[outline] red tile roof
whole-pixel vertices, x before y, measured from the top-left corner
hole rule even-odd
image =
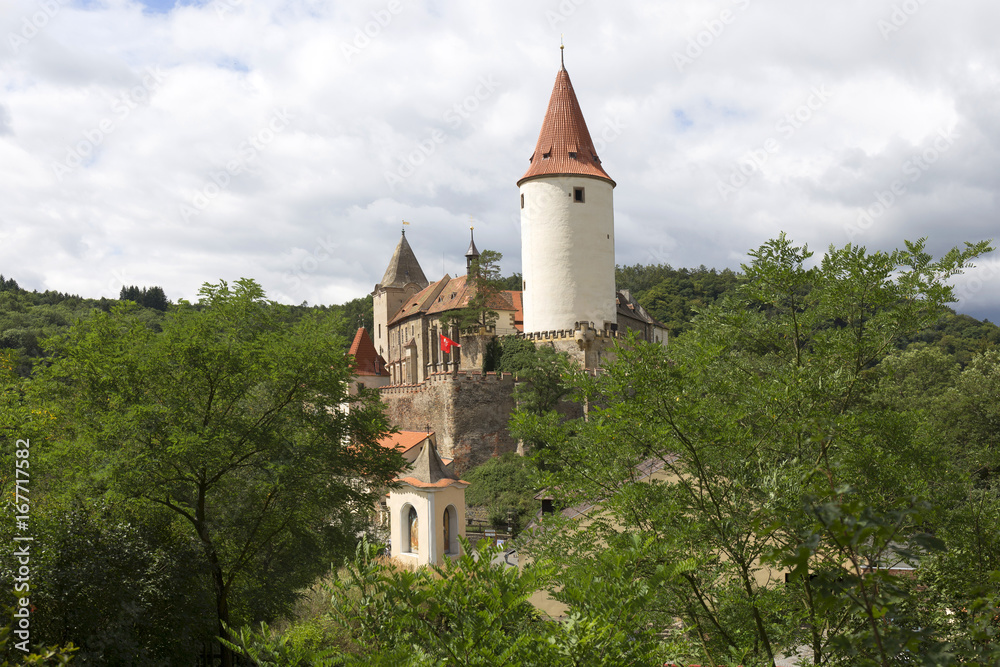
[[[388,434],[378,441],[381,446],[391,449],[395,448],[402,453],[404,453],[428,439],[432,433],[422,432],[401,431],[397,433]]]
[[[354,358],[354,374],[360,376],[380,376],[387,375],[384,359],[377,352],[371,339],[364,327],[358,329],[348,354]]]
[[[413,477],[405,477],[401,478],[398,478],[397,481],[404,482],[418,488],[444,488],[453,485],[463,485],[468,486],[469,483],[462,480],[445,478],[439,480],[435,482],[425,482]]]
[[[518,186],[527,179],[548,175],[584,175],[605,179],[616,185],[601,165],[567,71],[563,67],[558,73],[534,152],[530,159],[530,167],[518,182]]]
[[[468,284],[466,275],[452,278],[446,274],[442,279],[430,285],[410,298],[390,320],[388,324],[392,325],[420,312],[431,315],[465,307],[475,293],[475,287]],[[516,310],[523,321],[523,310],[518,310],[519,302],[515,303],[510,295],[515,293],[501,290],[491,302],[491,309],[508,311]]]
[[[524,317],[523,310],[523,293],[520,291],[506,291],[504,292],[510,299],[515,312],[514,317],[514,325],[517,330],[523,332],[523,321]]]

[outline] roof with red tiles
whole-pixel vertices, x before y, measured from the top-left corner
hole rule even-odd
[[[475,292],[475,287],[467,282],[467,276],[452,278],[446,274],[442,279],[430,285],[407,300],[387,324],[392,325],[418,313],[424,313],[430,315],[466,307]],[[495,310],[511,311],[517,309],[511,296],[512,292],[502,291],[495,296],[490,305]]]
[[[422,432],[400,431],[400,432],[388,434],[377,442],[382,446],[389,449],[395,449],[404,454],[412,448],[430,438],[432,434],[427,432]]]
[[[387,375],[384,360],[375,348],[372,340],[364,327],[358,329],[349,351],[349,355],[353,357],[354,374],[360,376],[380,376]]]
[[[504,294],[506,294],[510,299],[514,309],[514,326],[519,331],[523,331],[523,321],[524,317],[523,310],[523,295],[522,291],[505,291]]]
[[[549,175],[580,175],[596,177],[615,183],[602,167],[568,74],[564,66],[558,73],[534,152],[529,159],[530,167],[517,183],[519,187],[527,179]]]
[[[407,483],[415,487],[422,488],[444,488],[453,485],[462,485],[467,486],[470,484],[462,480],[445,478],[432,483],[424,482],[423,481],[413,477],[405,477],[403,478],[398,478],[398,481]]]

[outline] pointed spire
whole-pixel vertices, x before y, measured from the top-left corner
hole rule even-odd
[[[429,284],[405,236],[404,230],[380,284],[381,287],[402,287],[409,283],[416,283],[422,288],[427,287]]]
[[[467,275],[471,270],[472,262],[481,255],[475,245],[473,231],[474,227],[470,225],[470,245],[465,255],[467,260]]]
[[[608,180],[614,186],[614,182],[601,165],[569,76],[563,64],[558,73],[534,152],[531,156],[529,170],[518,180],[518,185],[530,178],[547,175],[581,175],[592,176]],[[561,44],[561,54],[565,51]]]

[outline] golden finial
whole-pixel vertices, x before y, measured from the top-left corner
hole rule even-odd
[[[565,70],[564,55],[564,51],[565,45],[564,47],[563,38],[564,36],[561,32],[560,39],[560,48],[561,66],[563,70]]]
[[[402,220],[402,225],[405,226],[410,225],[411,223],[404,220]],[[402,230],[402,235],[405,236],[405,227],[403,227]]]

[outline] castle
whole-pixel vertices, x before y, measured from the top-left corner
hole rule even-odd
[[[616,290],[613,191],[615,183],[601,164],[563,61],[556,80],[528,169],[517,182],[520,198],[522,241],[522,290],[499,292],[489,305],[499,315],[493,327],[459,331],[452,319],[455,311],[466,307],[475,290],[468,274],[480,254],[472,238],[466,254],[468,275],[428,281],[403,231],[382,279],[373,289],[374,327],[372,340],[360,330],[351,351],[358,361],[359,379],[365,386],[378,387],[392,423],[404,431],[435,431],[440,455],[455,460],[459,471],[518,446],[507,431],[508,416],[514,410],[513,377],[480,372],[487,343],[496,336],[516,335],[569,353],[584,369],[597,370],[613,349],[614,340],[630,330],[646,341],[666,343],[667,330],[646,312],[627,291]]]

